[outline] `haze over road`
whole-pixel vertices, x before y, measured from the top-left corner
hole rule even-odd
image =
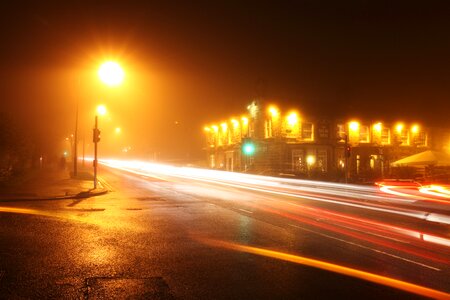
[[[415,295],[388,286],[392,286],[425,296],[445,298],[450,291],[449,210],[445,202],[423,196],[419,198],[385,194],[376,188],[266,177],[242,174],[132,162],[105,160],[100,173],[103,181],[111,191],[108,195],[79,201],[6,202],[0,205],[1,256],[9,258],[0,262],[0,294],[9,297],[96,297],[111,293],[163,299],[180,298],[230,299],[273,298],[411,298]]]

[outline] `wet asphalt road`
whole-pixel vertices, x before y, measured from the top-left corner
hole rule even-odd
[[[320,262],[327,262],[389,277],[450,293],[449,247],[417,240],[413,237],[401,237],[373,232],[367,227],[363,230],[358,221],[345,223],[331,217],[306,214],[305,207],[311,207],[386,221],[415,230],[424,229],[448,238],[448,226],[426,222],[407,217],[387,215],[381,213],[314,203],[304,200],[299,211],[291,211],[286,207],[296,199],[186,179],[137,175],[118,170],[103,168],[100,175],[112,191],[104,196],[81,200],[0,203],[6,212],[0,212],[0,299],[41,298],[68,299],[122,299],[128,297],[132,299],[388,299],[411,299],[419,296],[357,278],[320,269]],[[283,260],[284,253],[318,260],[319,267]],[[263,250],[272,250],[272,257]],[[251,252],[244,246],[251,246]]]

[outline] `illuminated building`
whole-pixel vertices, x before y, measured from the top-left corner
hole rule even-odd
[[[312,118],[302,114],[300,110],[282,110],[273,105],[261,105],[255,101],[247,107],[247,111],[241,119],[229,118],[227,122],[221,121],[212,124],[221,124],[221,130],[204,130],[207,146],[205,148],[210,168],[241,172],[248,172],[270,175],[325,179],[342,181],[346,169],[352,181],[368,181],[390,175],[390,163],[407,156],[430,149],[438,148],[446,145],[430,144],[431,129],[414,123],[402,122],[386,123],[379,120],[366,121],[361,119],[331,120]],[[254,150],[249,154],[243,150],[244,143],[252,143]],[[207,128],[214,128],[214,125],[208,123]],[[346,149],[349,156],[346,158]]]

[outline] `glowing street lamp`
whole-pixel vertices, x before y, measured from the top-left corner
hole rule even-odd
[[[396,131],[400,134],[402,133],[404,126],[402,123],[398,123],[396,126]]]
[[[411,131],[413,134],[417,134],[419,131],[419,126],[416,124],[411,127]]]
[[[120,65],[116,62],[112,61],[107,61],[101,65],[98,71],[98,74],[102,82],[103,82],[109,86],[115,86],[120,85],[123,81],[125,75],[123,70]]]
[[[116,127],[115,129],[115,133],[118,134],[120,134],[122,131],[120,127]]]
[[[115,86],[119,85],[123,82],[125,75],[124,71],[118,63],[113,61],[107,61],[100,66],[98,73],[100,80],[104,83],[109,86]],[[98,115],[102,116],[106,114],[108,109],[103,105],[99,105],[97,108],[97,112],[95,116],[95,122],[93,131],[94,153],[94,189],[97,188],[97,178],[98,156],[98,143],[100,140],[100,131],[98,127]],[[116,129],[116,133],[120,133],[120,128]]]

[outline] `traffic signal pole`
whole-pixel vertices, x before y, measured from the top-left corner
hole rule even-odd
[[[94,167],[94,189],[98,188],[97,187],[97,175],[98,157],[98,116],[95,116],[95,123],[93,140],[94,142],[94,163],[93,161]]]
[[[346,133],[345,138],[345,146],[344,150],[345,160],[345,183],[348,183],[348,179],[349,175],[348,173],[349,169],[348,165],[349,161],[349,154],[351,153],[348,153],[348,136]]]
[[[78,155],[77,151],[78,141],[78,114],[79,106],[77,101],[76,112],[75,129],[74,136],[73,155],[73,177],[77,177],[78,171]]]

